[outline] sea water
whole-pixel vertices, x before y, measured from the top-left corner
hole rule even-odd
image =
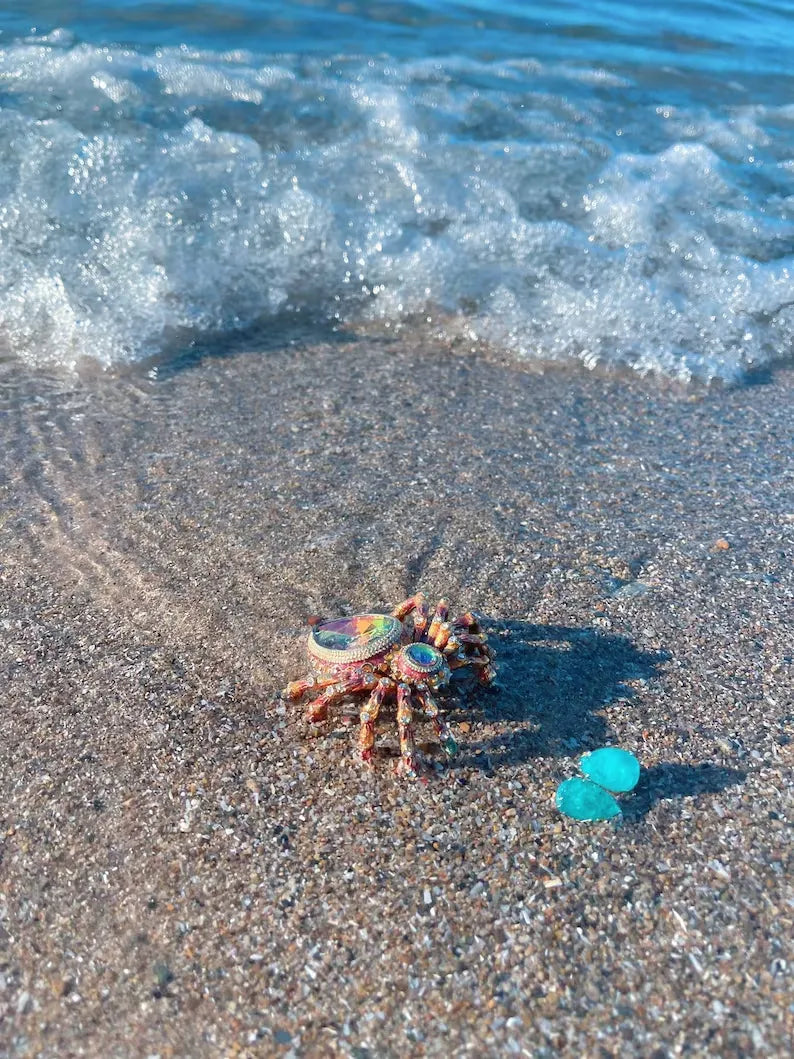
[[[753,368],[791,357],[794,320],[794,6],[791,0],[669,0],[653,5],[621,0],[572,0],[558,3],[323,0],[134,3],[129,0],[34,0],[0,12],[0,355],[69,368],[89,356],[105,366],[167,356],[196,342],[296,321],[380,331],[422,326],[474,349],[490,346],[518,359],[622,367],[684,380],[742,380]]]

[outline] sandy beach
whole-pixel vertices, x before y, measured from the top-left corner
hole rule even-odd
[[[794,504],[791,418],[794,372],[782,370],[744,389],[689,392],[656,382],[563,371],[533,372],[446,348],[350,338],[209,356],[159,374],[72,379],[5,368],[0,485],[0,1043],[8,1056],[645,1056],[784,1056],[792,1035],[792,631]],[[302,644],[308,618],[390,608],[418,587],[487,616],[503,690],[475,692],[449,716],[463,746],[449,768],[428,748],[427,772],[414,784],[396,775],[395,727],[383,724],[376,769],[364,770],[355,758],[355,728],[337,718],[318,737],[277,691],[305,668]],[[637,754],[644,772],[618,826],[567,821],[553,807],[553,793],[584,751],[613,742]]]

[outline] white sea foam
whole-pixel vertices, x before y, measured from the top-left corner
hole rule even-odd
[[[375,321],[391,327],[415,314],[445,319],[445,330],[525,357],[624,365],[677,378],[740,378],[749,368],[790,354],[794,332],[794,135],[789,107],[745,106],[719,112],[626,97],[628,80],[604,71],[529,62],[296,58],[170,49],[151,52],[76,43],[64,32],[0,48],[0,346],[30,361],[72,365],[87,355],[106,365],[144,358],[203,333],[233,331],[291,312],[341,322]]]

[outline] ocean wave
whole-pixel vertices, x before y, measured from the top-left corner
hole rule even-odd
[[[373,322],[392,327],[417,316],[433,318],[449,335],[501,348],[518,357],[621,366],[682,379],[739,379],[753,367],[790,354],[794,329],[794,135],[790,104],[705,107],[637,90],[624,75],[575,65],[454,58],[407,61],[361,56],[260,58],[250,53],[92,46],[63,31],[0,48],[0,346],[30,362],[72,366],[88,355],[104,365],[144,359],[209,332],[231,332],[294,314],[339,324]]]

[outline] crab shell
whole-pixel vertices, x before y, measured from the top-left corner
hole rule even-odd
[[[390,673],[399,680],[412,685],[425,685],[433,690],[449,683],[451,671],[442,653],[430,644],[411,641],[410,634],[402,622],[394,616],[381,614],[362,614],[333,620],[311,627],[306,647],[314,670],[320,673],[342,677],[351,670],[361,670],[366,673]]]

